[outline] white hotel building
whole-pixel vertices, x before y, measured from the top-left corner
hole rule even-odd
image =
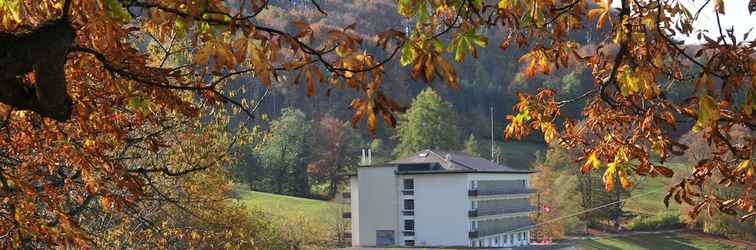
[[[533,171],[517,170],[480,158],[461,153],[435,150],[424,150],[412,156],[385,164],[359,166],[356,173],[350,174],[351,192],[352,246],[397,246],[500,247],[529,245],[530,232],[535,225],[528,216],[534,209],[529,203],[528,197],[534,192],[528,185],[528,177]]]

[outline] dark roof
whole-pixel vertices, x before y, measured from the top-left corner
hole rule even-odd
[[[406,171],[406,174],[437,173],[522,173],[532,173],[535,171],[529,170],[520,170],[499,164],[480,157],[472,156],[462,152],[437,150],[424,150],[401,159],[390,162],[389,164],[405,165],[414,164],[438,164],[441,168],[428,171]]]

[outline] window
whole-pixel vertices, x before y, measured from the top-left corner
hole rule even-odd
[[[500,236],[496,236],[494,239],[494,246],[498,246],[499,244],[499,240]]]
[[[404,220],[404,230],[409,231],[414,231],[415,229],[415,225],[414,220],[410,220],[412,219],[408,220]]]
[[[511,244],[510,241],[510,234],[507,234],[505,235],[506,239],[506,243],[507,245]]]
[[[471,207],[474,211],[475,210],[478,208],[478,201],[473,200],[472,202],[471,200]]]
[[[478,227],[478,221],[472,221],[471,223],[471,227],[472,231],[477,231]]]
[[[404,209],[407,210],[414,210],[414,200],[412,199],[405,199],[404,202]]]
[[[520,241],[522,240],[522,234],[521,233],[517,233],[517,240]]]
[[[405,240],[405,246],[415,246],[415,240]]]
[[[412,179],[404,179],[403,182],[403,188],[406,190],[413,190],[414,188],[414,180]]]

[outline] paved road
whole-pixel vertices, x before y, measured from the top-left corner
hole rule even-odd
[[[485,250],[576,250],[575,244],[555,244],[553,245],[534,245],[517,247],[495,248],[438,248],[416,247],[387,248],[369,247],[358,247],[342,248],[342,250],[396,250],[419,249],[437,249],[444,250],[459,249],[472,250],[476,249]]]

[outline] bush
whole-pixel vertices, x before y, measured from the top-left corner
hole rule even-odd
[[[675,229],[684,227],[684,224],[682,223],[678,214],[667,212],[661,212],[657,214],[652,216],[637,216],[630,221],[627,225],[627,229],[638,231],[662,230],[669,229]]]

